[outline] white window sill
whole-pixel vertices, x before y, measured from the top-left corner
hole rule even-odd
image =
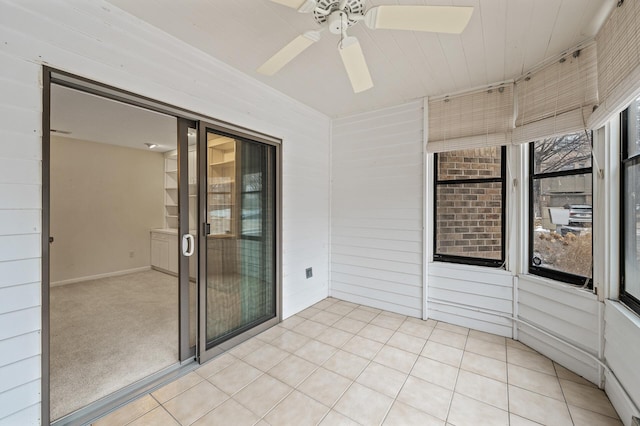
[[[428,269],[433,267],[453,270],[457,270],[464,271],[472,273],[486,273],[507,276],[513,276],[513,273],[504,269],[496,267],[464,264],[449,262],[432,261],[428,263]]]
[[[524,280],[549,287],[591,300],[597,301],[598,299],[597,295],[590,289],[583,289],[579,287],[559,281],[531,274],[518,274],[517,276],[519,280]]]

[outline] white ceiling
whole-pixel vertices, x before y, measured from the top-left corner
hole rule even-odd
[[[145,143],[154,143],[158,145],[153,151],[164,152],[177,148],[177,118],[86,93],[54,84],[51,90],[51,129],[72,133],[68,134],[52,132],[53,135],[138,149],[149,150]]]
[[[594,36],[616,0],[366,0],[368,7],[383,4],[417,4],[471,6],[475,8],[468,27],[461,35],[455,35],[385,30],[370,30],[360,23],[348,31],[359,38],[370,68],[375,88],[358,94],[353,93],[337,51],[337,36],[325,32],[322,39],[272,77],[261,76],[254,71],[274,53],[302,32],[317,28],[313,17],[267,0],[135,0],[108,0],[109,2],[241,71],[306,104],[332,117],[336,117],[401,103],[415,98],[453,93],[515,78],[536,65]]]

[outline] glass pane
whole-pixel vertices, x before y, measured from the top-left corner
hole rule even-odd
[[[566,135],[561,137],[545,139],[540,141],[534,142],[534,174],[572,170],[591,167],[591,145],[590,136],[584,132],[580,132],[572,134]]]
[[[497,178],[501,177],[501,147],[488,147],[486,148],[463,150],[448,152],[438,153],[437,157],[438,161],[438,180],[459,180],[470,179]]]
[[[206,333],[207,347],[212,346],[267,320],[276,316],[275,252],[275,147],[208,133],[207,181],[208,217],[210,232],[207,241]]]
[[[533,180],[533,211],[534,221],[532,262],[536,266],[591,278],[592,272],[592,173],[585,174],[539,179]]]
[[[625,268],[624,272],[625,280],[625,291],[640,300],[640,164],[635,165],[625,167],[625,186],[626,190],[624,220],[625,231],[624,236],[625,258]]]
[[[627,143],[627,158],[640,154],[640,97],[629,105],[628,111],[627,130],[628,134]]]
[[[502,183],[487,183],[469,184],[448,184],[438,185],[436,197],[436,253],[441,254],[498,260],[502,259]]]

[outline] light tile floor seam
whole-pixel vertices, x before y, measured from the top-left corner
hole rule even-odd
[[[281,403],[295,391],[297,390],[297,387],[292,387],[292,389],[273,405],[255,424],[260,423],[265,418]],[[248,409],[250,408],[248,407],[247,407],[239,401],[238,401],[234,399],[237,403]]]
[[[363,373],[372,362],[377,355],[385,346],[384,344],[383,346],[379,348],[373,356],[369,359],[367,364],[364,368],[358,375],[350,384],[341,394],[334,402],[330,408],[329,406],[330,409],[325,415],[319,423],[320,423],[333,411],[335,407],[348,391],[357,381],[357,380]],[[350,418],[352,420],[356,422],[358,422],[358,420]],[[346,345],[346,341],[343,345],[343,346]],[[370,321],[367,323],[370,324]],[[326,363],[328,360],[324,362]],[[386,412],[385,415],[386,417]]]
[[[462,358],[459,366],[457,370],[455,382],[453,386],[453,393],[450,403],[449,401],[449,406],[447,412],[447,416],[444,422],[448,424],[449,417],[451,413],[451,407],[453,399],[453,396],[455,396],[455,390],[457,386],[459,377],[460,376],[460,372],[462,369]],[[465,350],[468,340],[468,338],[466,343],[465,341]],[[464,352],[463,354],[463,359],[464,357]]]
[[[573,418],[573,413],[572,415],[570,408],[569,410],[569,406],[565,393],[565,391],[561,385],[560,384],[560,389],[563,396],[564,401],[567,406],[567,410],[569,414],[569,416],[573,424],[575,425],[575,422]],[[554,372],[556,373],[556,377],[557,379],[558,372],[554,362],[553,366]]]
[[[301,384],[303,383],[317,371],[325,365],[331,358],[331,357],[324,361],[319,365],[299,382],[292,390],[269,410],[263,417],[263,419],[268,416],[269,413],[275,409],[275,407],[294,391],[298,389]],[[335,406],[356,381],[357,377],[354,379],[347,378],[352,381],[349,386],[340,394],[329,409],[329,410],[322,418],[319,422],[320,424],[331,412]],[[359,374],[358,377],[362,374],[367,367],[373,362],[373,358],[368,361],[368,363]],[[322,404],[322,402],[317,400],[312,396],[308,395],[304,392],[301,392],[313,399]],[[336,348],[340,350],[348,341]],[[350,313],[353,312],[353,310],[341,316],[344,318]],[[383,346],[376,352],[376,354],[385,346]],[[333,328],[333,325],[328,327]],[[295,329],[290,331],[295,332]],[[369,321],[367,324],[371,323]],[[269,373],[267,371],[265,374]],[[341,374],[336,372],[336,374]],[[355,421],[357,420],[351,419]],[[353,335],[356,336],[357,334]]]
[[[411,375],[411,373],[413,370],[421,355],[417,355],[419,356],[414,360],[412,367],[406,375],[405,379],[402,385],[395,394],[392,402],[388,408],[380,424],[384,424],[390,412],[397,400],[397,398],[400,393],[406,384],[407,381]],[[419,353],[421,353],[424,348],[425,344],[426,346],[426,341],[425,341]]]

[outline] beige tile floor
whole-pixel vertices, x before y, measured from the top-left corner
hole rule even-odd
[[[328,298],[231,350],[175,381],[141,398],[97,421],[95,425],[348,425],[537,425],[620,425],[617,415],[605,394],[595,386],[517,341],[433,320],[424,321],[334,299]]]

